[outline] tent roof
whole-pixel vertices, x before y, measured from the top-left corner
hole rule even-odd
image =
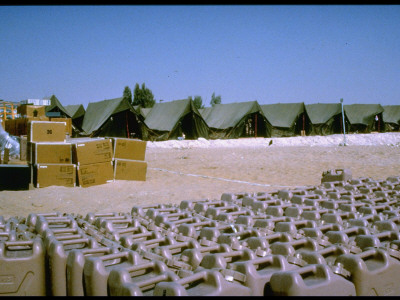
[[[206,117],[205,120],[209,127],[214,128],[221,129],[225,129],[235,127],[240,120],[247,115],[252,113],[259,112],[263,113],[257,101],[250,101],[248,102],[244,102],[221,104],[217,104],[213,106],[210,112]]]
[[[148,113],[145,119],[146,125],[151,129],[161,131],[172,131],[176,125],[179,120],[188,113],[192,111],[201,117],[200,113],[198,111],[194,106],[191,100],[187,99],[177,100],[166,102],[156,103],[151,109]]]
[[[50,112],[53,111],[54,108],[57,108],[67,116],[67,117],[71,117],[71,115],[70,114],[60,102],[57,98],[58,97],[54,97],[51,99],[51,103],[48,107],[47,105],[45,109],[46,112]]]
[[[139,113],[143,118],[147,118],[146,117],[152,108],[151,107],[149,108],[144,108],[139,105],[136,105],[132,107],[137,111],[135,112]]]
[[[151,110],[153,108],[142,108],[141,107],[140,112],[144,118],[146,118],[148,114]]]
[[[206,107],[204,108],[198,109],[198,110],[202,116],[204,120],[205,119],[206,119],[210,113],[213,107]]]
[[[284,103],[270,104],[260,105],[261,108],[266,118],[272,126],[277,127],[289,128],[293,126],[294,123],[300,114],[304,112],[304,102],[298,103]]]
[[[305,105],[305,109],[308,116],[312,124],[324,124],[329,120],[336,115],[341,114],[341,104],[339,103],[315,103],[317,104],[313,104]]]
[[[127,110],[129,110],[134,113],[137,114],[129,102],[122,97],[117,98],[95,102],[89,102],[83,121],[82,128],[85,133],[90,134],[98,129],[106,122],[108,118],[114,114]]]
[[[84,115],[85,114],[85,110],[82,104],[79,104],[75,105],[69,105],[65,106],[65,108],[68,112],[72,119],[73,118],[78,118]]]
[[[344,110],[348,119],[351,125],[352,124],[358,124],[369,125],[374,116],[378,114],[383,112],[383,107],[379,104],[352,104],[350,105],[344,105]]]
[[[383,121],[389,123],[395,123],[397,124],[400,120],[400,105],[389,105],[385,106],[382,106],[384,110],[383,115]]]

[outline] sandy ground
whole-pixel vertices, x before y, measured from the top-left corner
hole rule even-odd
[[[267,192],[280,189],[311,185],[319,185],[323,171],[338,168],[347,168],[351,170],[354,178],[369,177],[378,180],[400,175],[400,148],[391,146],[340,146],[318,147],[296,146],[288,147],[182,149],[146,148],[146,159],[148,165],[147,180],[143,182],[139,181],[119,181],[86,188],[71,188],[55,186],[24,191],[0,191],[0,216],[7,218],[14,216],[27,217],[29,213],[46,213],[56,211],[64,213],[77,213],[84,216],[90,212],[130,212],[134,205],[169,203],[179,204],[182,200],[205,199],[220,199],[222,193],[251,192]]]

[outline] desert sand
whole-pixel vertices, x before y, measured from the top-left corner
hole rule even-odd
[[[7,218],[15,216],[26,217],[31,213],[46,213],[50,212],[75,213],[84,216],[88,213],[113,212],[130,212],[134,205],[169,203],[178,204],[183,200],[219,199],[223,193],[251,192],[268,192],[281,189],[320,185],[322,172],[331,169],[346,168],[351,170],[353,178],[368,177],[378,180],[400,175],[400,133],[396,135],[395,144],[389,140],[387,144],[371,145],[358,145],[354,143],[345,147],[334,143],[329,146],[308,145],[296,146],[279,146],[276,138],[270,147],[266,138],[265,146],[250,147],[252,139],[248,139],[248,146],[210,147],[206,148],[194,147],[157,147],[149,145],[146,151],[146,159],[148,166],[146,181],[118,181],[96,186],[84,188],[78,187],[70,188],[58,186],[31,189],[26,191],[0,191],[0,216]]]

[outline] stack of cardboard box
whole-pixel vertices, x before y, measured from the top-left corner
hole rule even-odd
[[[47,107],[43,105],[21,104],[23,105],[18,106],[17,110],[20,117],[18,118],[9,119],[5,120],[4,124],[4,128],[9,134],[17,136],[23,136],[27,135],[29,125],[27,124],[31,121],[42,121],[65,122],[66,124],[65,130],[68,136],[72,135],[72,118],[51,117],[47,117],[45,109]]]
[[[134,139],[120,138],[113,138],[114,160],[114,176],[115,180],[125,180],[146,181],[147,166],[147,162],[145,160],[146,145],[146,141],[138,140]]]
[[[72,145],[66,142],[65,128],[67,123],[63,122],[34,121],[28,122],[27,148],[26,157],[31,166],[32,173],[32,182],[35,187],[40,188],[54,185],[59,186],[73,187],[76,186],[76,166],[72,161]],[[21,150],[24,143],[23,139],[21,139]]]
[[[86,138],[66,141],[66,122],[36,121],[30,121],[28,135],[20,138],[20,149],[21,159],[25,159],[31,167],[32,173],[32,183],[34,187],[40,188],[53,185],[71,187],[79,186],[86,187],[103,184],[117,180],[123,180],[146,181],[147,163],[145,159],[146,141],[123,138]]]
[[[80,187],[88,187],[114,181],[113,166],[113,158],[112,139],[91,139],[86,141],[74,143],[73,146],[73,160],[77,165],[78,182]]]

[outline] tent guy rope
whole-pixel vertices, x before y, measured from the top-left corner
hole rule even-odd
[[[230,182],[234,182],[242,184],[254,185],[255,186],[274,187],[290,188],[292,186],[274,185],[257,183],[249,182],[245,181],[228,179],[224,178],[211,176],[195,174],[185,173],[177,171],[173,171],[165,169],[159,168],[149,168],[147,169],[161,171],[175,174],[188,176],[199,177],[203,178],[212,179]]]

